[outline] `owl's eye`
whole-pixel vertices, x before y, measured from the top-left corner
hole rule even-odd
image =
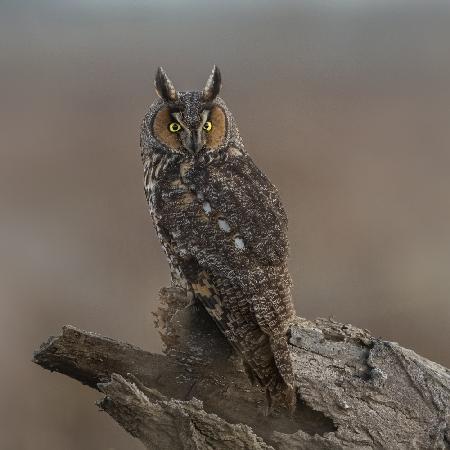
[[[177,122],[171,122],[169,125],[169,130],[174,133],[176,133],[180,131],[181,129],[181,125]]]
[[[212,129],[212,122],[210,121],[206,121],[203,126],[203,129],[207,132],[211,131]]]

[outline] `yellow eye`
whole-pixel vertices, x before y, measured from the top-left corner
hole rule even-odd
[[[212,122],[210,121],[206,121],[203,126],[203,129],[207,132],[211,131],[212,129]]]
[[[181,127],[179,123],[177,122],[173,122],[169,124],[169,130],[174,133],[176,133],[180,131],[181,129]]]

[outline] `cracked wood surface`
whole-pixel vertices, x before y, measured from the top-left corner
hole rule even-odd
[[[395,343],[375,338],[367,331],[329,319],[306,320],[299,318],[291,326],[289,339],[298,388],[299,406],[291,418],[286,411],[276,410],[268,417],[264,416],[265,398],[262,389],[250,385],[238,359],[233,354],[231,348],[202,309],[194,306],[186,306],[188,302],[179,290],[168,288],[161,291],[161,305],[155,317],[165,345],[165,355],[150,353],[128,344],[69,326],[64,327],[61,336],[51,338],[35,353],[34,361],[46,369],[63,373],[105,393],[99,405],[125,429],[140,440],[147,448],[170,449],[287,449],[395,448],[404,449],[449,448],[448,412],[450,395],[450,375],[448,370]]]

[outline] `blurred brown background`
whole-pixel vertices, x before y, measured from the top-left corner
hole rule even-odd
[[[329,316],[370,329],[374,334],[397,341],[438,362],[449,365],[450,231],[450,4],[446,1],[319,0],[299,1],[149,1],[102,0],[25,2],[0,0],[0,347],[1,363],[0,449],[137,449],[141,447],[94,405],[100,395],[61,375],[46,372],[31,363],[32,352],[48,335],[57,333],[66,322],[156,351],[161,347],[150,316],[159,287],[168,283],[168,269],[153,230],[144,197],[138,142],[140,119],[154,98],[153,75],[158,65],[163,65],[179,89],[202,88],[214,62],[223,70],[223,96],[236,116],[249,152],[279,187],[290,217],[291,261],[297,311],[304,317]]]

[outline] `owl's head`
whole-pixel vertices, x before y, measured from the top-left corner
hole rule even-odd
[[[155,79],[155,86],[159,99],[152,104],[144,120],[141,135],[141,144],[143,151],[158,148],[168,151],[192,156],[207,152],[213,152],[222,149],[231,142],[240,147],[241,141],[232,116],[222,99],[218,96],[221,86],[221,75],[218,67],[214,66],[203,90],[181,92],[176,90],[173,84],[162,67],[158,68]]]

